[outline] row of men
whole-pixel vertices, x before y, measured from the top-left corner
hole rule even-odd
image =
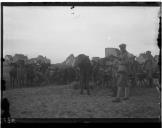
[[[158,65],[154,63],[154,60],[152,56],[150,51],[147,51],[146,53],[148,57],[146,62],[142,65],[135,61],[135,57],[130,58],[129,55],[128,51],[126,49],[126,44],[121,44],[120,46],[119,44],[120,51],[120,55],[116,58],[120,61],[119,62],[116,66],[118,68],[110,68],[112,69],[116,69],[110,73],[110,75],[105,77],[105,79],[102,75],[102,79],[104,79],[110,81],[108,78],[112,78],[110,79],[114,82],[113,85],[117,87],[116,94],[116,99],[112,102],[119,102],[121,101],[121,97],[120,97],[122,89],[123,87],[125,91],[125,97],[122,99],[127,100],[129,99],[129,90],[131,85],[136,81],[136,77],[138,76],[138,80],[143,79],[144,76],[149,82],[149,86],[152,86],[153,84],[153,75],[157,69],[158,72],[159,70]],[[83,54],[82,54],[78,56],[76,60],[76,67],[79,67],[81,89],[81,93],[83,93],[83,89],[85,88],[87,89],[87,93],[90,94],[89,85],[88,86],[89,81],[91,78],[91,69],[93,70],[92,73],[95,77],[96,73],[95,71],[94,73],[94,68],[89,59],[89,57]],[[106,70],[108,67],[102,69]],[[159,75],[155,77],[158,78]]]
[[[41,80],[58,81],[69,81],[66,79],[71,79],[70,76],[74,77],[78,76],[78,72],[75,73],[75,70],[66,68],[62,69],[54,68],[59,70],[56,70],[51,73],[50,69],[47,68],[51,65],[44,65],[42,64],[39,68],[38,66],[33,64],[24,66],[24,64],[15,64],[11,70],[10,73],[11,80],[12,81],[18,77],[17,79],[19,79],[22,81],[23,77],[25,73],[25,69],[26,69],[26,73],[29,79],[30,83],[34,82],[33,79],[37,76],[39,76]],[[121,45],[120,46],[121,50],[121,54],[118,58],[119,62],[117,65],[113,64],[113,67],[109,65],[110,66],[105,67],[101,64],[99,65],[90,61],[89,59],[89,57],[87,62],[83,59],[81,59],[78,61],[82,60],[84,64],[88,62],[89,60],[91,64],[90,64],[89,68],[92,68],[92,72],[91,76],[93,76],[90,78],[92,81],[101,83],[101,81],[106,82],[104,81],[108,82],[116,77],[113,76],[118,75],[120,78],[120,73],[127,71],[125,70],[130,70],[126,72],[128,72],[134,74],[133,72],[138,70],[141,71],[138,67],[140,67],[139,64],[135,63],[134,58],[132,59],[134,64],[130,64],[131,60],[128,56],[128,52],[126,50],[126,46],[127,45],[123,44]],[[152,73],[152,69],[150,68],[152,64],[152,58],[153,58],[150,53],[151,52],[147,52],[149,61],[146,62],[144,66],[146,70],[145,70],[149,75],[147,76],[150,76],[150,84],[152,81],[151,77]],[[85,56],[81,58],[83,58],[87,56],[82,54],[78,56]],[[87,65],[84,69],[89,70]],[[118,68],[120,70],[124,70],[118,72]],[[47,76],[45,80],[43,76]],[[19,68],[14,68],[17,66]],[[100,69],[101,69],[101,71],[97,70]],[[84,65],[83,64],[79,64],[82,65]],[[104,72],[107,71],[107,73]],[[124,65],[125,62],[125,67]]]

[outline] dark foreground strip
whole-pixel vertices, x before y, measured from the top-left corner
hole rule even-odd
[[[46,118],[47,119],[34,118],[26,119],[28,118],[25,118],[21,119],[15,119],[15,123],[119,123],[117,122],[122,123],[158,123],[160,122],[160,118],[48,118],[50,119]]]
[[[33,128],[40,127],[48,127],[52,128],[59,127],[65,127],[65,128],[73,126],[72,127],[84,128],[89,127],[96,128],[94,127],[102,128],[104,127],[107,128],[113,127],[111,128],[117,127],[121,128],[122,127],[126,128],[130,128],[133,126],[135,126],[137,128],[139,127],[146,128],[149,126],[150,127],[157,128],[161,128],[161,124],[159,119],[142,119],[144,118],[138,119],[121,119],[117,118],[111,119],[100,119],[102,118],[90,119],[86,118],[82,119],[75,119],[70,118],[66,119],[15,119],[16,122],[11,124],[3,125],[2,124],[2,128],[4,127],[13,128],[21,128],[25,126],[26,127],[30,127],[28,128],[35,127]]]

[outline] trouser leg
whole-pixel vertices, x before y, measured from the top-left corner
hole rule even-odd
[[[89,81],[86,81],[87,93],[89,96],[90,94],[90,92]]]
[[[122,89],[123,84],[122,86],[123,82],[123,74],[120,74],[119,78],[117,82],[117,96],[115,97],[120,98],[121,93]]]
[[[129,98],[130,91],[129,87],[125,87],[125,98]]]
[[[84,87],[82,79],[80,82],[81,90],[81,92],[79,93],[83,94],[83,89]]]
[[[118,87],[117,90],[117,94],[116,98],[119,99],[121,95],[122,89],[122,87]]]
[[[153,80],[152,76],[149,80],[149,86],[152,87],[153,87]]]

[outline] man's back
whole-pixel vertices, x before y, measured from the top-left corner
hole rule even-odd
[[[147,56],[144,66],[145,70],[152,70],[153,66],[154,66],[154,62],[153,57],[154,56],[151,55]]]

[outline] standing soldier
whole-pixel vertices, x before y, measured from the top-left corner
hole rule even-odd
[[[136,83],[136,74],[138,66],[137,68],[137,62],[135,60],[135,56],[132,56],[129,61],[129,72],[128,70],[129,74],[129,77],[130,75],[129,79],[131,82],[132,87],[135,87]]]
[[[147,56],[146,61],[144,65],[144,70],[146,71],[148,82],[149,80],[149,87],[152,87],[153,85],[153,75],[152,77],[154,66],[154,60],[152,54],[151,56],[151,51],[147,51],[146,54],[146,58]]]
[[[120,49],[120,53],[119,57],[120,63],[118,69],[118,74],[119,76],[117,82],[117,95],[115,100],[112,101],[115,102],[120,102],[121,100],[120,96],[121,94],[122,88],[124,88],[124,93],[125,95],[124,100],[128,100],[129,98],[129,93],[128,78],[128,66],[129,62],[128,53],[126,49],[126,44],[121,44],[119,45]]]

